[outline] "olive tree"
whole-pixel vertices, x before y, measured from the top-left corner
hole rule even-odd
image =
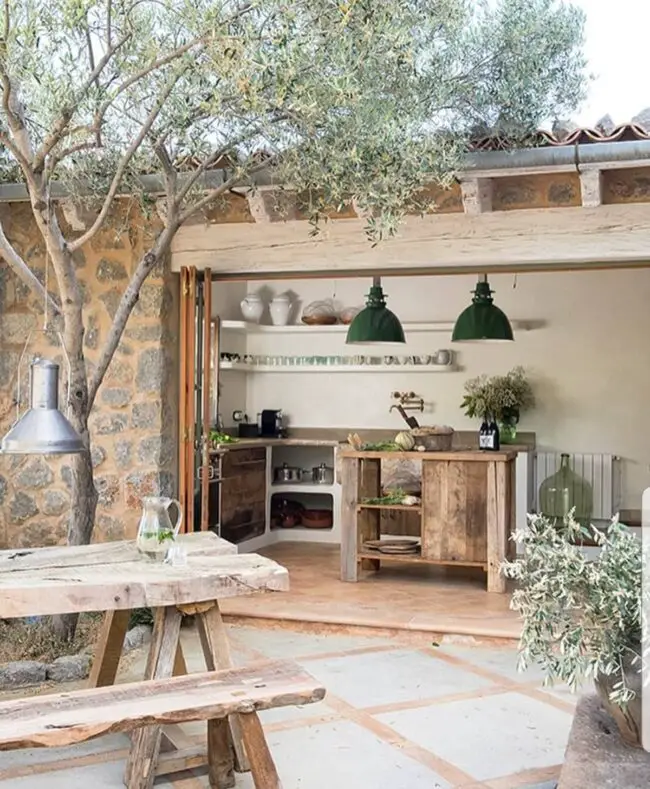
[[[60,316],[64,346],[70,361],[70,419],[89,447],[88,418],[145,278],[168,252],[175,233],[193,215],[232,190],[252,189],[260,171],[302,196],[315,227],[325,212],[352,200],[368,218],[368,235],[375,240],[395,231],[407,206],[430,207],[418,194],[427,181],[450,182],[476,129],[498,129],[521,140],[543,120],[563,116],[579,103],[585,85],[582,12],[558,0],[238,0],[3,0],[0,16],[0,179],[24,184],[38,230],[51,261],[58,297],[52,298],[0,227],[0,254],[18,276]],[[138,198],[145,210],[156,198],[164,222],[124,290],[97,364],[89,372],[84,355],[84,307],[72,256],[105,227],[115,202],[127,195]],[[97,502],[89,450],[74,457],[69,544],[87,544],[91,539]],[[61,195],[96,207],[94,219],[84,231],[66,235],[55,211]],[[221,162],[223,176],[217,182],[212,171]]]

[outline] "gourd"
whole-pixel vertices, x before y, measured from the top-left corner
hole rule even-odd
[[[396,445],[401,449],[405,451],[410,451],[414,449],[415,443],[415,439],[411,433],[407,431],[403,431],[398,433],[394,440]]]

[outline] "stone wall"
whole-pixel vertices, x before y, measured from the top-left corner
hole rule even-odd
[[[171,495],[175,487],[177,411],[176,345],[178,333],[178,289],[175,276],[161,265],[145,283],[118,350],[101,387],[90,419],[95,480],[100,499],[94,540],[115,540],[135,535],[142,496],[160,493]],[[69,458],[49,459],[36,456],[0,456],[0,548],[51,545],[66,541],[70,478]],[[99,354],[120,298],[133,269],[150,239],[151,227],[122,205],[106,228],[76,255],[77,269],[84,293],[85,352],[90,367]],[[42,306],[0,259],[0,432],[5,433],[15,418],[14,402],[19,358],[30,330],[42,328]],[[12,204],[1,209],[5,232],[43,282],[45,275],[44,248],[27,204]],[[41,349],[66,368],[56,336],[34,335],[27,357]],[[26,394],[29,358],[21,365],[21,383]],[[49,289],[56,293],[54,275],[50,268]],[[59,220],[70,231],[63,213]]]

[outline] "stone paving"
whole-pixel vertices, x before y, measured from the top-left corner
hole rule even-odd
[[[448,645],[423,647],[391,639],[234,627],[230,631],[237,663],[268,657],[295,659],[328,688],[326,699],[317,705],[268,711],[261,716],[285,789],[497,789],[555,789],[576,700],[564,689],[542,689],[540,672],[517,673],[514,647]],[[74,748],[0,753],[0,788],[5,789],[117,789],[122,786],[122,773],[128,738],[112,735]],[[201,789],[209,786],[205,771],[197,770],[156,780],[156,789]],[[182,633],[189,671],[203,669],[197,637],[190,628]],[[145,656],[141,651],[121,674],[121,680],[140,678]],[[187,739],[199,743],[204,731],[204,723],[184,726]],[[250,775],[238,776],[237,789],[253,789]]]

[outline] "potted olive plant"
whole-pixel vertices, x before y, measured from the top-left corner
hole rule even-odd
[[[586,679],[593,679],[601,699],[615,720],[624,742],[637,747],[641,746],[642,626],[642,545],[640,540],[615,517],[605,531],[585,527],[576,521],[572,510],[562,524],[540,515],[529,516],[529,530],[517,532],[514,537],[523,547],[523,557],[503,565],[503,573],[517,582],[510,605],[524,617],[520,647],[520,670],[535,662],[545,671],[547,681],[565,681],[574,691]],[[589,559],[575,541],[590,536],[600,548],[597,558]]]
[[[484,375],[468,380],[465,384],[465,394],[461,406],[468,416],[486,421],[495,420],[499,425],[501,443],[511,443],[516,439],[517,427],[521,413],[534,406],[534,397],[531,385],[526,376],[523,367],[517,366],[505,375],[488,377]]]

